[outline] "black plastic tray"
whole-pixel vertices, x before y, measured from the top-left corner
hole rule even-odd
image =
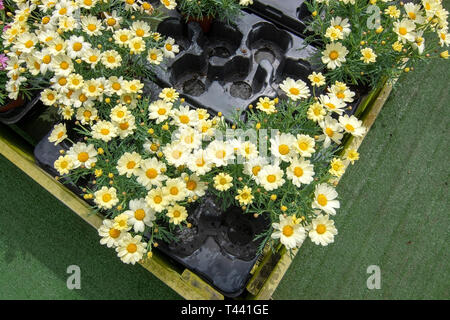
[[[270,23],[254,14],[244,12],[234,25],[227,25],[217,20],[213,22],[209,32],[204,34],[198,23],[192,22],[186,24],[181,16],[173,16],[160,23],[157,31],[166,36],[174,38],[180,46],[180,53],[166,64],[158,68],[156,74],[162,86],[171,86],[177,89],[186,99],[196,106],[210,109],[216,112],[221,112],[226,116],[231,116],[236,109],[244,110],[263,96],[274,98],[283,94],[277,85],[287,78],[301,79],[308,83],[307,77],[314,69],[307,60],[314,54],[315,50],[312,46],[305,46],[303,39]]]
[[[303,36],[307,34],[305,21],[310,18],[311,13],[309,11],[306,5],[307,1],[303,0],[254,0],[253,5],[249,6],[248,10],[253,12],[278,25],[298,35]]]

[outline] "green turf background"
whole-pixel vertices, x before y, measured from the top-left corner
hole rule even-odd
[[[449,209],[448,191],[449,173],[449,93],[450,61],[436,60],[402,76],[360,149],[361,160],[348,170],[338,187],[342,205],[335,220],[339,233],[334,244],[327,247],[318,247],[306,241],[274,295],[275,299],[432,299],[450,298]],[[0,158],[0,299],[180,299],[178,295],[141,267],[121,264],[114,251],[100,245],[97,232],[4,158]],[[67,267],[73,264],[81,267],[81,290],[67,290]],[[381,290],[367,290],[366,281],[369,276],[366,272],[368,265],[378,265],[381,270]]]

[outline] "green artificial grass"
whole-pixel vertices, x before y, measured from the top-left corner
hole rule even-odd
[[[341,207],[335,219],[339,233],[334,244],[324,247],[319,247],[306,240],[274,295],[274,299],[447,299],[450,295],[449,239],[450,209],[448,198],[449,165],[449,97],[448,80],[450,76],[449,61],[438,60],[421,66],[410,74],[402,76],[360,148],[360,160],[347,170],[337,189],[341,199]],[[368,277],[367,268],[371,265],[379,265],[381,272],[381,290],[368,290],[366,283]]]
[[[361,160],[349,168],[338,187],[342,206],[335,218],[339,233],[334,244],[324,247],[315,246],[307,239],[274,295],[275,299],[443,299],[450,297],[449,240],[448,164],[449,124],[448,112],[449,100],[448,80],[450,75],[449,61],[436,60],[401,78],[360,149]],[[181,297],[140,266],[130,266],[122,264],[113,250],[100,245],[96,231],[3,157],[0,157],[0,186],[1,202],[0,227],[0,299],[176,299]],[[366,272],[368,265],[378,265],[381,270],[381,290],[367,290],[366,281],[369,276]],[[81,269],[81,290],[69,290],[66,286],[68,265],[78,265]]]

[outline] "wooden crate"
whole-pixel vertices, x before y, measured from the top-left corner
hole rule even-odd
[[[6,126],[0,126],[0,153],[83,219],[93,227],[97,229],[102,223],[101,216],[93,214],[89,205],[78,197],[37,165],[34,160],[32,147],[21,139]],[[140,262],[141,265],[179,294],[186,299],[197,300],[223,300],[224,296],[194,273],[186,269],[180,270],[179,266],[174,265],[165,255],[155,251],[152,258]],[[251,273],[251,278],[248,283],[246,292],[238,299],[256,299],[261,300],[270,299],[299,249],[295,249],[291,255],[281,246],[274,252],[266,248]],[[381,88],[371,92],[360,105],[359,113],[364,125],[369,131],[390,93],[392,88],[391,84],[386,84]],[[345,142],[345,148],[358,149],[367,134],[360,138],[352,137]],[[337,184],[339,180],[337,179],[331,182]]]

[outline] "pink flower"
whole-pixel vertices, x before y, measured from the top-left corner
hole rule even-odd
[[[3,0],[0,0],[0,10],[4,10],[5,6],[4,8]]]
[[[9,60],[7,56],[4,54],[0,54],[0,70],[4,70],[6,68],[8,60]]]

